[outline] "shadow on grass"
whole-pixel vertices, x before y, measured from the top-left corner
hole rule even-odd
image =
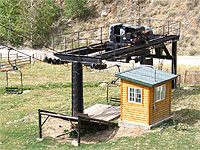
[[[186,89],[177,89],[173,91],[172,96],[172,105],[176,106],[180,106],[180,109],[182,106],[185,107],[180,110],[175,111],[172,113],[176,116],[172,119],[168,120],[156,127],[154,128],[160,127],[164,127],[175,126],[175,128],[178,126],[182,126],[183,124],[185,125],[192,126],[197,123],[200,119],[200,110],[196,109],[192,109],[192,105],[193,106],[197,103],[193,103],[192,104],[193,100],[198,101],[198,99],[193,99],[191,96],[197,97],[195,96],[200,94],[200,85],[196,85],[194,86],[190,86],[190,89],[184,90]]]
[[[176,100],[177,99],[181,97],[190,96],[196,94],[200,94],[200,85],[195,85],[197,86],[190,86],[191,89],[187,90],[181,89],[177,89],[172,92],[172,101],[174,99],[175,102]]]
[[[174,127],[177,130],[188,130],[197,123],[199,122],[200,118],[200,110],[190,109],[182,109],[178,111],[175,111],[174,113],[175,117],[166,121],[165,121],[159,125],[152,128],[152,129],[156,129],[161,128],[161,132],[163,132],[166,128],[170,127]]]
[[[194,125],[196,123],[200,120],[200,110],[190,109],[182,109],[180,110],[175,112],[176,116],[175,120],[176,119],[178,123],[182,123],[190,125]]]

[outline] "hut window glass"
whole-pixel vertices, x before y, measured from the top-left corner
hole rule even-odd
[[[130,88],[129,86],[128,91],[128,101],[131,102],[138,103],[142,103],[142,89],[140,88]]]
[[[158,87],[156,87],[156,102],[159,101],[164,100],[165,99],[166,89],[166,85],[165,84]]]

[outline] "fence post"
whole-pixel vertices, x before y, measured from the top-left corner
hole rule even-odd
[[[165,25],[163,25],[163,36],[165,33]]]
[[[31,56],[29,56],[29,61],[31,65]]]
[[[18,53],[16,53],[16,54],[16,58],[18,61],[19,57]]]
[[[184,75],[184,82],[185,84],[187,80],[186,76],[187,78],[187,70],[185,70]]]

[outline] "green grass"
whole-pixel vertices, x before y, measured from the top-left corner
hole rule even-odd
[[[24,79],[24,87],[27,92],[20,95],[7,95],[3,90],[6,84],[5,79],[5,73],[0,72],[0,149],[4,150],[23,149],[66,149],[100,149],[98,150],[107,149],[199,149],[200,145],[199,139],[200,133],[200,85],[195,85],[196,89],[190,90],[177,89],[173,91],[172,96],[173,99],[172,104],[172,110],[175,115],[175,119],[155,128],[150,132],[137,137],[125,137],[114,140],[109,140],[101,142],[97,142],[97,144],[83,144],[79,147],[74,147],[69,143],[63,144],[59,143],[54,139],[46,136],[42,142],[37,141],[38,135],[37,109],[44,109],[62,113],[71,114],[71,66],[58,66],[41,63],[37,63],[34,65],[22,70]],[[114,74],[96,71],[91,71],[84,68],[84,106],[86,108],[97,103],[106,103],[106,87],[99,87],[100,83],[105,82],[109,82],[115,79]],[[160,132],[164,125],[167,128]],[[116,88],[112,88],[112,90],[120,91]]]

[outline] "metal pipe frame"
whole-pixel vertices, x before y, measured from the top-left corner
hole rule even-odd
[[[111,125],[116,125],[118,124],[114,122],[104,121],[106,120],[101,120],[97,119],[84,116],[82,116],[78,115],[77,117],[65,115],[65,114],[58,113],[44,110],[40,110],[39,108],[38,112],[39,118],[38,116],[39,133],[39,138],[42,139],[42,127],[46,122],[49,117],[50,117],[66,120],[73,124],[72,125],[73,127],[77,127],[72,123],[74,122],[78,123],[78,128],[74,130],[77,132],[78,138],[77,136],[78,146],[80,146],[81,138],[81,122],[86,122],[93,123],[101,125],[106,125],[113,126]],[[47,117],[42,123],[42,115],[48,116]]]

